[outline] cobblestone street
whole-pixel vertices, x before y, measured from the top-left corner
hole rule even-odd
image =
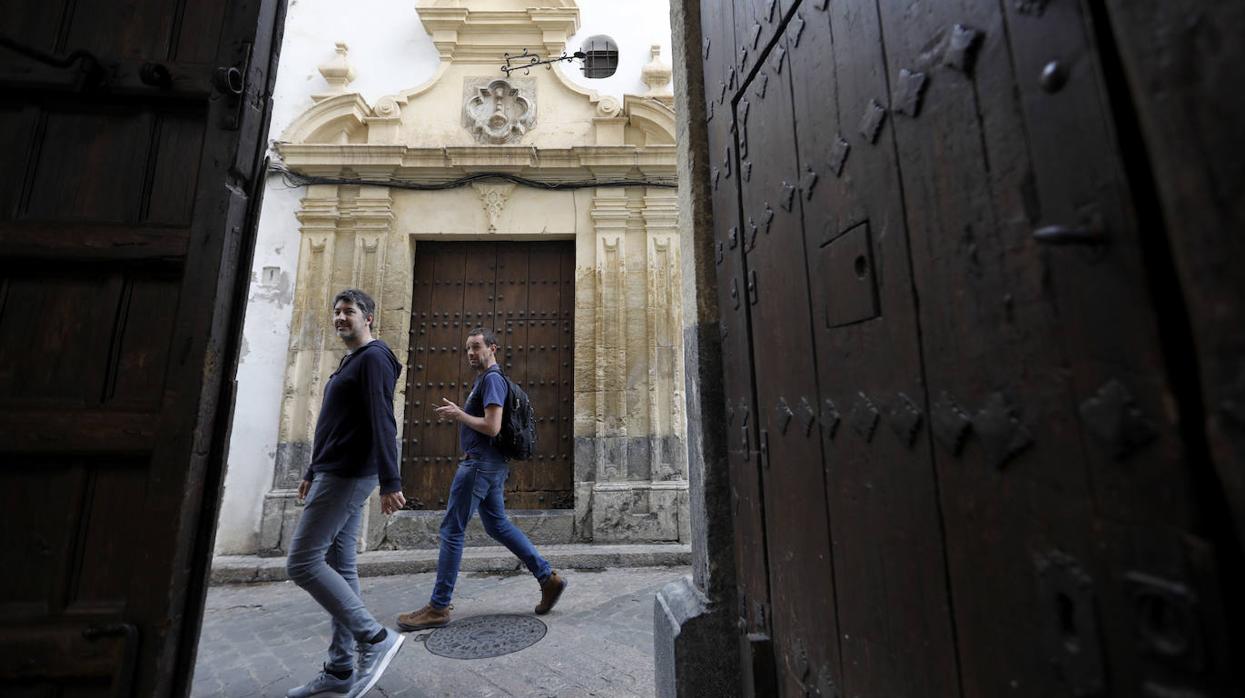
[[[654,694],[652,627],[654,594],[666,583],[690,572],[685,567],[567,570],[568,588],[554,612],[542,618],[549,630],[542,640],[518,652],[489,659],[464,660],[433,656],[419,639],[430,631],[407,633],[407,643],[370,696],[649,696]],[[318,671],[328,642],[329,618],[307,594],[289,582],[219,586],[210,588],[192,693],[196,697],[284,696],[286,690],[305,681]],[[536,584],[528,574],[462,573],[455,596],[455,620],[490,614],[530,613],[540,595]],[[392,628],[397,614],[425,604],[435,578],[434,573],[362,578],[363,597],[379,621]]]

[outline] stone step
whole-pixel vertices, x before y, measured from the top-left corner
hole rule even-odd
[[[407,510],[397,512],[386,518],[383,534],[379,544],[373,547],[379,550],[394,550],[436,548],[439,544],[439,529],[445,510]],[[508,517],[536,546],[571,544],[583,541],[576,538],[574,516],[574,511],[569,509],[548,510],[507,510]],[[470,547],[495,546],[496,542],[486,534],[478,516],[473,516],[465,533],[465,546]]]
[[[539,546],[540,552],[555,569],[595,569],[629,567],[657,567],[689,565],[691,560],[690,544],[567,544]],[[284,581],[288,579],[285,557],[233,556],[216,556],[213,561],[210,584],[253,583]],[[361,577],[435,572],[438,552],[435,548],[412,550],[383,550],[363,552],[358,555],[358,570]],[[526,572],[521,563],[503,546],[464,548],[461,570],[465,572]]]

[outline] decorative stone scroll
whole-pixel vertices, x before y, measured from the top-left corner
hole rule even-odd
[[[532,79],[508,78],[467,78],[465,82],[464,125],[478,142],[485,144],[504,144],[519,139],[534,126],[536,117],[535,83]]]

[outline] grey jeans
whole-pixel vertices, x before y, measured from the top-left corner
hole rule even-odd
[[[288,552],[287,569],[290,579],[309,593],[331,615],[333,632],[326,665],[329,669],[347,671],[353,668],[356,642],[365,642],[381,630],[382,626],[370,614],[361,598],[357,570],[357,544],[365,502],[378,483],[377,476],[358,478],[341,477],[326,472],[315,475]]]

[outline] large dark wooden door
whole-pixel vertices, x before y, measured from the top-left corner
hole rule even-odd
[[[756,0],[750,3],[702,2],[707,111],[740,591],[741,642],[749,690],[824,696],[1049,696],[1228,695],[1230,682],[1220,565],[1240,552],[1211,511],[1218,501],[1203,444],[1180,425],[1182,413],[1199,414],[1171,357],[1173,323],[1164,300],[1163,231],[1145,197],[1151,174],[1122,149],[1135,117],[1112,82],[1121,78],[1113,53],[1102,58],[1105,11],[1083,2],[912,2]]]
[[[41,0],[5,2],[0,10],[0,417],[0,569],[0,692],[7,696],[178,695],[189,690],[219,498],[232,386],[263,166],[264,137],[284,3],[277,0],[222,3],[197,0],[87,3]]]
[[[546,242],[458,243],[419,242],[416,249],[404,424],[402,466],[405,493],[414,508],[442,509],[460,457],[457,422],[439,419],[433,409],[444,397],[463,405],[476,375],[467,363],[464,351],[466,332],[475,326],[492,327],[500,344],[497,359],[508,376],[527,391],[536,414],[538,441],[532,460],[512,466],[506,490],[507,507],[522,509],[573,508],[572,416],[573,400],[574,243],[570,241]]]

